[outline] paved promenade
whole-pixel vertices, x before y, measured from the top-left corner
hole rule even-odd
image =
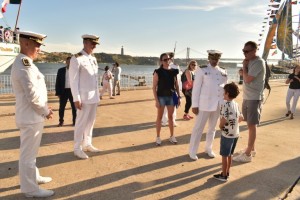
[[[56,194],[51,199],[73,199],[77,200],[100,199],[106,200],[149,199],[170,199],[233,200],[237,199],[260,200],[278,199],[283,196],[288,189],[300,175],[300,104],[294,120],[285,117],[285,99],[287,86],[281,81],[271,83],[272,91],[270,96],[263,108],[262,122],[258,130],[256,146],[257,154],[251,163],[242,164],[233,162],[230,179],[227,183],[219,182],[211,177],[221,171],[221,156],[211,159],[204,153],[204,142],[200,143],[198,161],[191,161],[187,155],[190,136],[195,120],[186,121],[182,119],[185,100],[178,110],[177,122],[179,126],[174,129],[179,144],[173,145],[168,142],[169,133],[167,127],[162,127],[162,147],[156,147],[154,143],[156,135],[155,128],[156,109],[151,90],[123,91],[121,95],[111,100],[105,95],[97,111],[97,117],[94,131],[93,144],[104,151],[97,153],[89,153],[90,158],[86,160],[78,160],[73,154],[73,130],[69,103],[65,115],[65,127],[55,127],[58,123],[58,101],[55,96],[49,95],[49,103],[55,111],[54,119],[46,121],[42,141],[37,162],[42,176],[51,176],[53,181],[41,187],[48,189],[53,189]],[[14,98],[8,95],[0,97],[0,199],[10,200],[25,199],[20,193],[18,173],[19,139],[19,134],[14,121]],[[237,150],[242,149],[247,143],[248,133],[244,121],[241,125],[241,136],[237,145]],[[291,194],[287,199],[294,200],[300,200],[300,183],[298,183]],[[218,130],[214,143],[214,152],[219,153],[220,133]],[[237,99],[241,106],[242,94]],[[206,140],[204,134],[202,140]]]

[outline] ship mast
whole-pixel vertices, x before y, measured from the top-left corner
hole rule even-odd
[[[22,2],[22,0],[20,0],[20,2],[17,16],[14,30],[15,32],[17,27],[20,11]]]

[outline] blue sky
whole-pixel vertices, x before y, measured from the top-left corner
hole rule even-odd
[[[195,58],[206,57],[206,50],[211,49],[222,50],[224,58],[243,58],[242,49],[245,42],[249,40],[258,41],[262,28],[264,17],[266,17],[269,0],[154,0],[58,0],[23,0],[19,22],[20,29],[47,34],[46,45],[43,50],[51,52],[67,52],[76,53],[82,49],[81,35],[87,33],[100,35],[101,44],[94,52],[120,53],[121,46],[124,46],[125,54],[136,56],[158,56],[163,52],[172,51],[177,41],[176,56],[182,58],[186,57],[186,48],[191,47],[190,57]],[[5,18],[9,25],[13,27],[18,5],[8,5]],[[0,24],[4,24],[3,20],[0,20]]]

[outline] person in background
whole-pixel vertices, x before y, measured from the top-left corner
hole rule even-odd
[[[17,44],[19,44],[19,35],[17,33],[19,32],[19,28],[15,28],[17,29],[13,32],[13,42]]]
[[[77,114],[74,132],[74,155],[81,159],[85,159],[89,158],[87,154],[84,153],[84,151],[93,152],[99,152],[101,151],[92,145],[92,134],[96,116],[97,107],[100,100],[99,97],[98,74],[98,66],[96,58],[92,54],[98,43],[99,45],[99,37],[95,35],[87,34],[82,35],[83,41],[83,50],[78,53],[71,58],[69,72],[70,84],[74,102],[77,110]]]
[[[120,67],[118,62],[115,62],[114,65],[113,69],[114,75],[114,79],[113,92],[113,96],[118,95],[120,95],[120,87],[121,75],[121,71],[122,71],[121,67]],[[116,87],[118,91],[117,92],[116,94]]]
[[[287,118],[290,114],[290,119],[294,119],[294,115],[296,111],[296,108],[300,94],[300,65],[298,64],[297,63],[294,69],[293,68],[293,73],[289,75],[287,81],[286,79],[286,84],[289,84],[289,87],[287,92],[286,101],[286,106],[288,113],[287,111],[286,116]],[[291,100],[293,98],[292,108],[290,105]]]
[[[220,155],[222,156],[222,172],[213,176],[215,179],[226,182],[228,180],[230,172],[230,168],[232,163],[232,156],[234,152],[239,136],[239,123],[243,120],[243,116],[239,110],[238,103],[233,100],[239,95],[239,88],[234,82],[224,85],[224,97],[225,103],[221,106],[220,113],[220,120],[219,127],[221,130],[220,151]]]
[[[179,71],[178,75],[176,76],[179,87],[180,91],[182,86],[181,84],[181,80],[180,82],[182,72],[181,71],[179,65],[174,64],[174,53],[172,52],[167,52],[167,53],[169,56],[171,60],[169,67],[169,68],[176,69]],[[162,126],[168,126],[168,112],[166,107],[165,106],[164,112],[162,118]],[[175,107],[173,115],[173,124],[175,127],[179,125],[176,122],[177,113],[177,109]]]
[[[184,75],[183,75],[185,78],[183,83],[182,92],[184,94],[186,101],[184,113],[183,118],[185,120],[189,120],[194,118],[190,115],[189,116],[189,111],[192,104],[192,89],[195,75],[194,73],[196,69],[197,65],[197,63],[195,60],[191,60],[193,61],[190,61],[187,68],[184,72]]]
[[[44,177],[40,176],[38,168],[36,166],[36,159],[42,136],[45,118],[47,119],[51,119],[53,115],[53,110],[47,105],[47,90],[44,76],[32,61],[37,58],[41,46],[46,35],[27,31],[17,33],[20,34],[20,45],[21,49],[20,53],[16,58],[12,66],[11,75],[12,85],[16,100],[16,109],[15,118],[17,127],[20,129],[20,150],[19,171],[21,191],[27,197],[45,198],[54,195],[53,191],[40,188],[38,185],[52,181],[52,177]]]
[[[226,70],[218,66],[218,65],[222,52],[215,50],[208,50],[208,65],[202,66],[195,71],[195,78],[193,86],[192,95],[192,111],[196,116],[195,121],[195,125],[192,131],[189,148],[189,155],[192,160],[198,160],[197,153],[201,139],[204,128],[208,120],[208,130],[206,136],[206,142],[205,151],[209,157],[214,158],[215,154],[212,149],[214,137],[215,137],[216,125],[219,117],[220,111],[220,106],[224,103],[223,96],[223,88],[227,81],[227,74]]]
[[[4,42],[4,30],[3,26],[0,26],[0,42]]]
[[[173,115],[175,107],[175,103],[172,96],[175,91],[179,94],[179,88],[178,83],[176,79],[177,73],[178,75],[178,70],[169,68],[170,61],[170,57],[167,53],[163,53],[160,57],[161,64],[159,68],[154,71],[153,78],[153,93],[155,100],[155,105],[157,109],[156,130],[157,136],[156,141],[156,145],[159,146],[162,144],[160,136],[161,128],[161,124],[163,112],[166,106],[168,111],[169,125],[170,135],[169,141],[173,144],[177,144],[177,141],[174,135]],[[180,105],[180,95],[178,104]]]
[[[243,77],[243,96],[242,111],[244,119],[247,123],[249,133],[248,140],[248,144],[247,148],[238,152],[236,156],[233,157],[233,160],[237,162],[251,162],[256,153],[255,148],[255,142],[256,138],[257,126],[259,124],[261,115],[262,108],[262,104],[264,97],[263,93],[266,73],[266,68],[264,60],[257,56],[257,44],[252,41],[248,41],[244,46],[243,51],[245,58],[243,62],[243,68],[239,72]]]
[[[59,100],[59,122],[58,127],[59,127],[63,126],[64,122],[64,117],[65,109],[68,99],[70,103],[72,110],[72,125],[75,126],[76,118],[76,109],[75,105],[73,101],[73,98],[70,86],[69,75],[69,69],[70,61],[71,57],[67,57],[66,60],[66,66],[59,69],[57,73],[55,88],[56,92],[55,95],[58,96]]]
[[[109,66],[106,66],[105,69],[105,71],[102,77],[102,85],[103,85],[102,89],[100,93],[100,98],[101,100],[103,95],[106,91],[107,89],[110,99],[115,99],[112,96],[112,78],[113,78],[112,74],[109,69]]]

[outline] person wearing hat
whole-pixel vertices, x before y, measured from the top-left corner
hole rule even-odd
[[[83,50],[82,50],[71,58],[69,72],[70,81],[70,85],[74,103],[77,110],[77,115],[75,124],[74,135],[74,155],[81,159],[87,159],[88,155],[83,151],[93,152],[97,152],[101,151],[92,145],[92,136],[93,128],[96,116],[96,112],[98,104],[100,100],[99,96],[98,75],[98,66],[96,58],[92,54],[98,43],[99,45],[99,37],[95,35],[86,34],[82,35],[83,41]]]
[[[206,136],[206,142],[205,151],[209,157],[215,158],[215,154],[212,149],[212,147],[216,129],[215,129],[219,116],[220,110],[220,106],[224,103],[223,96],[224,91],[223,87],[227,82],[227,74],[226,70],[218,66],[219,60],[221,56],[222,52],[215,50],[208,50],[208,64],[204,66],[200,66],[195,72],[195,78],[193,86],[192,97],[192,111],[196,116],[195,121],[195,125],[192,131],[189,148],[189,155],[192,160],[198,160],[197,153],[203,131],[205,126],[208,120],[208,130]]]
[[[15,118],[17,127],[20,129],[20,150],[19,171],[21,192],[25,194],[26,197],[48,197],[53,195],[54,191],[39,188],[38,184],[50,182],[52,179],[49,177],[43,177],[39,175],[39,171],[36,165],[36,158],[40,144],[44,125],[44,120],[52,118],[53,113],[50,107],[48,107],[47,100],[47,91],[44,76],[35,65],[32,61],[37,57],[44,39],[46,35],[36,33],[27,31],[19,32],[18,33],[20,37],[20,45],[21,49],[20,53],[15,60],[12,67],[11,74],[12,85],[16,100],[16,109]]]

